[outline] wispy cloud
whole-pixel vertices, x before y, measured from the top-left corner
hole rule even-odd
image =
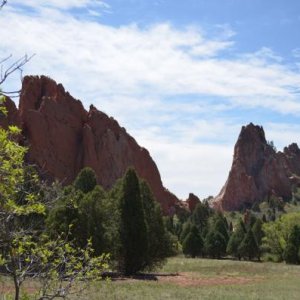
[[[235,32],[227,25],[219,25],[216,35],[208,36],[204,29],[193,26],[179,29],[168,23],[162,23],[141,27],[135,24],[113,27],[85,18],[76,18],[64,11],[81,8],[86,10],[88,14],[101,14],[101,9],[109,9],[107,2],[92,0],[69,0],[63,1],[15,0],[14,5],[19,4],[28,8],[20,10],[20,6],[11,6],[0,18],[1,37],[0,58],[12,53],[17,57],[29,53],[36,53],[35,58],[26,67],[26,74],[45,74],[60,82],[76,97],[82,99],[86,107],[91,103],[118,119],[137,139],[139,143],[149,148],[157,162],[167,186],[182,197],[190,191],[194,191],[201,195],[215,194],[224,182],[231,162],[234,140],[238,134],[240,123],[221,114],[234,109],[260,109],[274,112],[278,114],[300,115],[300,95],[294,92],[300,89],[300,73],[283,61],[281,57],[269,48],[263,48],[251,53],[236,53],[234,40]],[[16,89],[21,82],[16,78],[6,84],[5,90]],[[280,128],[271,127],[273,137],[280,136]],[[292,129],[291,134],[296,132]]]
[[[40,0],[15,0],[13,4],[14,5],[20,5],[24,7],[29,7],[33,9],[38,10],[44,7],[50,7],[52,8],[65,10],[75,8],[83,8],[91,6],[98,7],[106,8],[110,8],[110,5],[106,2],[99,0],[62,0],[64,1],[58,0],[50,0],[46,1]]]

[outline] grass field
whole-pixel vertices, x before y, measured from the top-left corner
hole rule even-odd
[[[282,299],[287,300],[300,299],[300,266],[290,266],[285,264],[241,262],[228,260],[192,259],[187,259],[183,257],[176,257],[168,260],[168,263],[161,269],[156,272],[161,275],[153,277],[157,280],[143,280],[128,278],[121,278],[115,281],[103,282],[94,283],[89,290],[84,293],[81,297],[75,296],[71,299],[86,299],[90,300],[103,299],[107,300],[112,299],[136,299],[140,300],[157,299],[261,299]],[[10,284],[7,279],[3,280],[0,286],[0,292],[8,289]],[[2,294],[1,300],[9,299]]]

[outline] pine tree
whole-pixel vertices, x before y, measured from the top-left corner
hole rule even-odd
[[[193,224],[189,221],[188,221],[183,224],[183,228],[180,235],[180,239],[179,239],[182,244],[183,242],[187,236],[191,231]]]
[[[245,226],[241,218],[238,223],[236,228],[232,234],[227,245],[227,247],[226,251],[228,254],[238,258],[240,261],[241,256],[239,251],[239,247],[245,236],[246,232]]]
[[[257,244],[256,240],[252,231],[252,229],[249,229],[241,243],[238,248],[238,250],[241,256],[250,260],[254,257],[259,257],[259,248]]]
[[[214,258],[221,258],[226,252],[226,241],[223,235],[219,232],[213,229],[208,232],[208,233],[205,238],[204,248],[207,255]]]
[[[94,188],[97,184],[97,178],[95,173],[94,170],[88,167],[82,169],[77,176],[74,182],[74,186],[77,190],[81,190],[83,193],[87,193],[93,190]]]
[[[145,216],[145,220],[147,225],[148,249],[147,250],[147,258],[145,262],[144,268],[151,269],[156,266],[161,264],[168,255],[172,252],[171,245],[169,240],[169,236],[164,226],[161,208],[157,201],[156,202],[149,186],[145,181],[141,181],[140,186],[141,196],[143,204]]]
[[[201,202],[197,204],[191,216],[191,222],[196,225],[201,234],[206,233],[208,225],[208,219],[210,215],[210,208],[205,204]]]
[[[123,179],[120,200],[120,224],[119,228],[120,244],[118,256],[120,269],[127,275],[135,274],[143,268],[148,255],[147,251],[148,247],[147,232],[147,228],[141,196],[139,182],[138,178],[134,169],[130,168],[127,171]]]
[[[262,241],[262,239],[264,235],[262,228],[262,225],[263,223],[261,219],[257,219],[253,226],[252,225],[252,230],[257,242],[258,246],[260,246]]]
[[[202,252],[204,244],[203,239],[202,239],[196,226],[194,225],[193,225],[190,232],[189,233],[184,240],[182,245],[183,249],[183,253],[187,256],[191,256],[193,258],[202,254]]]

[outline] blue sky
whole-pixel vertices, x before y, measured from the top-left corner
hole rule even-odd
[[[293,142],[300,142],[300,1],[292,0],[152,0],[113,0],[109,1],[85,0],[11,0],[0,15],[0,58],[13,53],[13,59],[25,54],[37,54],[24,69],[24,74],[45,74],[62,83],[73,96],[81,100],[87,109],[91,103],[115,118],[135,137],[139,144],[147,148],[158,165],[165,186],[184,200],[190,192],[194,192],[202,198],[219,192],[227,177],[231,164],[234,145],[242,125],[252,122],[264,126],[268,140],[273,140],[279,150]],[[20,87],[20,80],[17,74],[7,81],[3,89],[14,90]]]

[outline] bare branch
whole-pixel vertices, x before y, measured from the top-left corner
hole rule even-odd
[[[12,55],[9,56],[3,59],[1,63],[0,86],[12,73],[14,73],[15,71],[19,71],[22,79],[22,74],[23,70],[22,67],[28,62],[36,55],[34,54],[30,56],[29,57],[26,53],[25,55],[14,62],[9,66],[3,70],[3,63],[9,60],[12,56]]]
[[[0,5],[0,9],[4,8],[2,7],[5,6],[7,4],[7,0],[2,0]]]

